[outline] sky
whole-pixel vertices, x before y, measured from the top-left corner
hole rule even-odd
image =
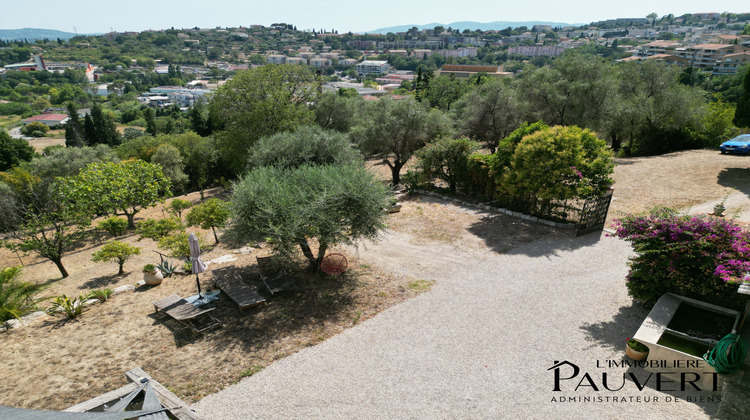
[[[0,29],[40,28],[82,33],[102,33],[111,31],[142,31],[146,29],[233,27],[282,22],[296,25],[298,29],[321,29],[360,33],[389,26],[467,21],[487,22],[498,21],[546,21],[575,24],[622,17],[643,17],[653,12],[659,15],[727,11],[737,13],[750,12],[750,2],[746,0],[723,0],[709,1],[681,0],[649,1],[639,0],[619,1],[587,0],[537,0],[532,2],[513,0],[465,0],[460,2],[435,0],[380,0],[376,1],[344,0],[98,0],[36,0],[29,2],[17,0],[0,0]]]

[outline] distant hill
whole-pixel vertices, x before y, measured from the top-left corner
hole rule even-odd
[[[460,22],[455,22],[447,24],[437,23],[433,23],[421,25],[404,25],[382,28],[363,32],[366,33],[376,33],[385,34],[389,32],[405,32],[415,26],[420,30],[427,29],[431,29],[437,26],[442,26],[446,28],[450,27],[462,31],[466,29],[473,30],[501,30],[510,27],[514,27],[527,26],[529,29],[535,25],[551,25],[552,27],[579,26],[584,24],[573,24],[557,22],[527,21],[522,22],[500,21],[485,23],[469,21],[464,21]]]
[[[66,40],[76,36],[76,34],[57,30],[32,28],[24,28],[22,29],[0,29],[0,40],[6,41],[19,40],[23,40],[25,39],[30,41],[47,38],[47,39],[54,40],[58,38]],[[99,34],[79,34],[82,35],[101,35]]]

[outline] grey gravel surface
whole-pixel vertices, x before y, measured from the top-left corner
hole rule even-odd
[[[718,402],[706,402],[716,394],[697,392],[683,394],[656,391],[654,377],[642,392],[628,379],[621,391],[613,392],[584,386],[574,391],[578,379],[563,382],[561,392],[553,392],[553,371],[547,371],[558,361],[574,362],[600,386],[602,372],[608,373],[611,389],[620,386],[624,373],[631,372],[644,381],[649,374],[639,368],[596,368],[611,361],[623,361],[625,340],[634,334],[648,311],[631,302],[624,283],[631,249],[626,242],[594,234],[575,239],[573,232],[549,230],[548,235],[502,254],[486,249],[460,249],[449,244],[413,244],[405,233],[389,233],[384,240],[360,251],[360,257],[382,268],[437,282],[432,290],[396,306],[324,342],[278,361],[259,373],[194,404],[196,411],[211,419],[288,419],[292,418],[369,419],[412,418],[416,419],[511,418],[517,419],[584,418],[702,419],[717,410]],[[609,397],[611,402],[552,402],[559,397]],[[612,402],[612,397],[633,399],[625,402]],[[704,398],[701,404],[686,399]]]

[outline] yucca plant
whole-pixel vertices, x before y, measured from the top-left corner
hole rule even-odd
[[[11,267],[0,270],[0,323],[14,318],[18,318],[36,309],[36,304],[43,300],[35,298],[35,295],[42,290],[45,286],[19,281],[15,279],[21,273],[21,267]]]
[[[105,302],[112,296],[113,292],[113,290],[108,288],[103,288],[105,289],[97,289],[90,292],[91,297],[97,299],[101,302]]]
[[[82,314],[84,308],[95,301],[91,293],[86,294],[81,294],[78,298],[72,299],[63,294],[63,295],[55,298],[52,306],[48,309],[48,313],[64,313],[68,319],[73,319]]]

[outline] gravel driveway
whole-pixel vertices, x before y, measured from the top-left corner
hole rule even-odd
[[[716,411],[717,402],[689,403],[686,398],[708,400],[713,394],[698,392],[679,395],[654,390],[654,378],[642,392],[629,379],[620,392],[595,391],[585,386],[576,391],[573,381],[564,382],[561,392],[553,392],[553,371],[548,371],[558,360],[573,362],[600,384],[602,371],[608,373],[613,389],[622,383],[623,374],[630,371],[642,379],[649,375],[639,368],[596,368],[597,364],[623,360],[625,341],[635,332],[648,311],[632,304],[624,285],[630,248],[626,242],[594,234],[576,239],[571,232],[550,230],[544,237],[501,254],[488,249],[461,249],[448,243],[415,244],[406,233],[390,232],[384,240],[361,252],[361,257],[382,268],[437,282],[432,290],[382,313],[322,343],[278,361],[257,374],[198,402],[194,407],[207,418],[243,419],[336,418],[384,419],[389,418],[618,418],[701,419]],[[633,402],[555,402],[561,397],[595,396],[633,398]]]

